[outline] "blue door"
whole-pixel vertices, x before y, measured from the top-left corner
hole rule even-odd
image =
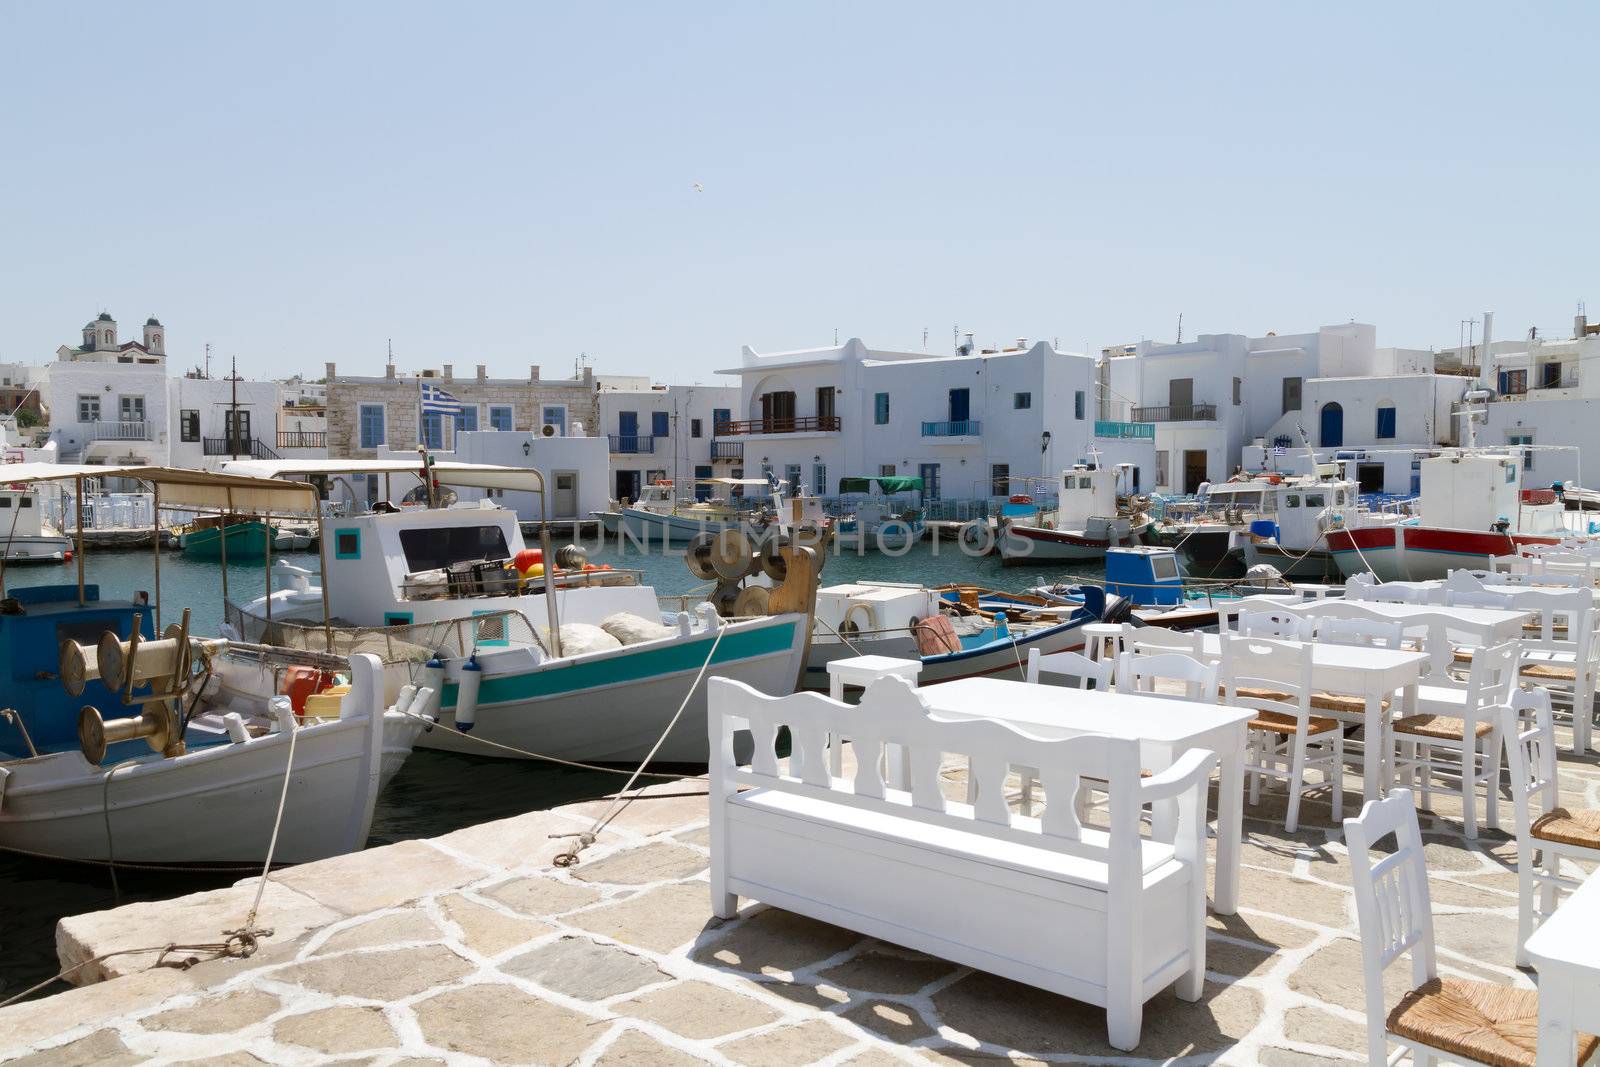
[[[968,421],[970,417],[970,391],[966,388],[949,389],[949,421],[953,423],[963,423]]]
[[[919,465],[919,475],[923,481],[923,500],[940,500],[939,470],[940,465],[936,463],[924,463]]]
[[[1327,448],[1343,447],[1343,417],[1342,406],[1335,402],[1329,402],[1322,407],[1320,415],[1320,447]]]
[[[638,442],[638,416],[636,412],[628,411],[619,411],[618,416],[618,438],[616,451],[620,453],[633,453],[639,451]]]
[[[694,498],[698,501],[703,501],[711,498],[715,485],[705,484],[704,480],[713,477],[713,468],[708,465],[696,465],[694,470],[696,481],[694,489]]]
[[[669,421],[669,413],[662,411],[652,412],[652,435],[659,438],[665,438],[670,436]]]

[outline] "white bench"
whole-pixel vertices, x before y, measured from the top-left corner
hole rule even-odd
[[[1045,741],[993,720],[946,721],[932,718],[918,690],[892,676],[872,684],[856,708],[810,693],[771,698],[728,678],[709,681],[711,900],[716,916],[732,918],[743,896],[1106,1008],[1110,1044],[1125,1051],[1138,1045],[1144,1002],[1175,981],[1179,998],[1194,1001],[1201,996],[1205,966],[1205,791],[1216,757],[1207,750],[1193,749],[1162,773],[1142,780],[1138,741],[1089,735]],[[1003,788],[1012,767],[1036,768],[1047,802],[1039,819],[1012,813]],[[968,757],[976,790],[970,804],[945,799],[939,773],[944,753]],[[1073,802],[1084,778],[1108,796],[1109,832],[1080,824]],[[885,786],[879,760],[888,743],[905,747],[911,771],[910,791]],[[848,738],[855,752],[854,777],[830,774],[828,736]],[[1140,811],[1147,804],[1162,806],[1162,839],[1141,837]],[[755,745],[749,764],[735,763],[734,735],[748,729]],[[780,760],[774,749],[782,726],[789,727],[792,755]]]

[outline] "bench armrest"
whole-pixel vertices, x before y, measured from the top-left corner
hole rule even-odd
[[[1179,796],[1186,791],[1209,780],[1218,762],[1216,754],[1209,749],[1191,749],[1165,770],[1140,782],[1140,799],[1142,803],[1149,803]]]

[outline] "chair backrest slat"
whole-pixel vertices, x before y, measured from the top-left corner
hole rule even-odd
[[[1382,1034],[1385,1018],[1382,973],[1400,954],[1412,953],[1412,989],[1437,975],[1425,856],[1412,794],[1399,788],[1381,800],[1367,802],[1359,817],[1344,820],[1345,838],[1350,857],[1364,964],[1368,1025]],[[1372,850],[1379,841],[1393,834],[1396,844],[1394,852],[1375,861]]]
[[[1177,653],[1161,653],[1149,654],[1130,651],[1120,655],[1117,662],[1117,690],[1124,692],[1169,699],[1192,700],[1215,703],[1218,690],[1219,667],[1215,664],[1208,664],[1190,656]],[[1163,691],[1162,683],[1182,683],[1182,693]]]
[[[1114,666],[1111,662],[1098,662],[1072,650],[1044,655],[1037,647],[1029,648],[1025,677],[1028,683],[1040,683],[1047,675],[1073,679],[1071,687],[1081,690],[1092,688],[1101,691],[1108,690],[1113,682]]]

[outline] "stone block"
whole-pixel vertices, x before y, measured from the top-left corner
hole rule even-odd
[[[415,995],[435,986],[456,980],[473,971],[473,965],[445,946],[430,945],[411,948],[359,951],[339,956],[316,958],[273,972],[272,980],[297,985],[332,996],[345,996],[382,1001],[398,1000]]]
[[[439,903],[447,918],[461,928],[463,943],[469,948],[485,956],[492,957],[550,932],[553,928],[539,921],[510,915],[458,894],[440,898]]]
[[[276,1042],[304,1047],[326,1054],[337,1054],[390,1049],[396,1045],[396,1036],[380,1008],[340,1005],[288,1017],[279,1021],[272,1034]]]
[[[705,854],[668,841],[657,841],[614,853],[602,859],[582,864],[573,870],[573,877],[587,882],[630,885],[637,885],[663,881],[673,881],[696,875],[708,869],[709,861]]]
[[[507,881],[480,891],[483,895],[499,902],[514,910],[530,916],[545,917],[559,915],[593,903],[602,895],[595,889],[551,878],[528,877]]]
[[[873,948],[820,973],[821,978],[846,988],[866,992],[903,995],[915,993],[933,982],[947,977],[957,969],[956,964],[900,949]]]
[[[499,970],[510,975],[525,978],[553,991],[579,1000],[600,1001],[667,980],[669,976],[648,959],[614,946],[602,944],[578,937],[564,937],[535,948],[502,964]]]
[[[757,974],[780,976],[818,963],[860,942],[863,935],[776,908],[764,908],[745,917],[724,936],[707,939],[697,946],[692,955],[699,962]]]
[[[602,1032],[588,1016],[537,998],[513,986],[501,984],[476,984],[444,992],[414,1005],[413,1010],[425,1040],[434,1047],[481,1057],[496,1063],[567,1064],[576,1059]]]
[[[246,988],[217,997],[206,998],[184,1007],[171,1009],[143,1018],[140,1025],[149,1030],[169,1030],[208,1035],[234,1033],[259,1023],[281,1009],[282,1003],[278,997],[262,991]]]
[[[661,886],[621,901],[574,914],[564,918],[565,923],[635,946],[664,953],[695,940],[712,921],[708,884],[696,881]]]
[[[320,955],[360,948],[377,947],[407,942],[440,940],[443,934],[429,916],[419,908],[411,908],[404,911],[387,914],[343,928],[332,934],[317,947],[316,954]]]
[[[778,1018],[778,1013],[760,1002],[707,983],[688,981],[650,991],[614,1007],[614,1011],[625,1016],[656,1023],[684,1037],[697,1040],[713,1039],[771,1023]]]
[[[407,841],[294,867],[273,875],[273,880],[347,916],[400,906],[425,895],[459,887],[485,877],[487,868],[466,864],[420,841]]]
[[[812,1063],[831,1056],[855,1042],[856,1038],[845,1034],[837,1027],[819,1019],[813,1019],[793,1025],[738,1039],[719,1046],[719,1051],[734,1061],[747,1067],[791,1067],[795,1065]]]
[[[601,1054],[595,1062],[596,1067],[699,1067],[703,1060],[667,1046],[649,1035],[633,1030],[624,1030]]]

